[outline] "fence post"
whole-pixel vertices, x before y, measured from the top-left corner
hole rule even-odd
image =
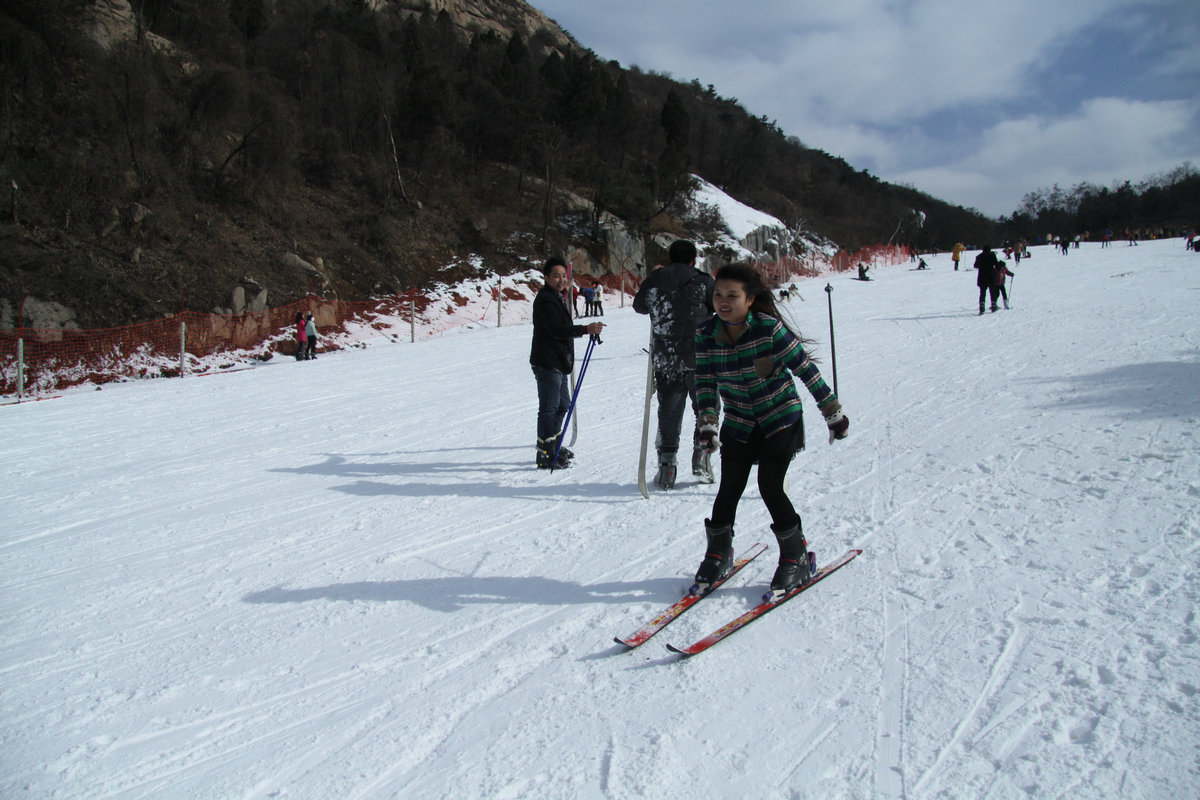
[[[184,377],[186,366],[186,362],[185,358],[186,354],[186,321],[181,320],[180,325],[180,377]]]
[[[415,342],[415,297],[410,295],[410,342]]]
[[[19,400],[23,397],[24,381],[23,337],[17,340],[17,395]]]
[[[496,298],[497,310],[497,328],[502,327],[501,320],[502,289],[502,277],[498,276],[496,293],[497,292]]]

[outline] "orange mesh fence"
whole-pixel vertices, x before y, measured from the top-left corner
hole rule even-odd
[[[34,394],[47,393],[83,383],[105,383],[120,379],[174,376],[229,368],[249,357],[265,360],[277,354],[292,355],[297,350],[296,315],[312,314],[318,330],[318,349],[324,352],[385,334],[395,340],[424,339],[451,329],[487,320],[492,324],[515,324],[529,319],[528,303],[538,286],[519,276],[508,276],[497,284],[430,295],[415,290],[372,301],[345,301],[312,297],[268,310],[232,315],[185,312],[158,320],[110,329],[80,330],[50,330],[22,327],[0,333],[0,394]],[[497,317],[496,298],[500,297],[502,317]]]
[[[815,255],[809,259],[789,257],[770,262],[755,261],[750,263],[762,274],[767,287],[777,287],[794,277],[817,277],[821,272]]]
[[[835,271],[846,271],[857,268],[858,264],[862,263],[870,267],[899,264],[909,260],[911,256],[910,247],[897,245],[876,245],[862,248],[854,253],[839,251],[831,261],[831,268]]]
[[[0,333],[0,394],[22,393],[41,394],[88,382],[98,384],[120,379],[162,377],[227,369],[250,357],[266,360],[276,354],[292,355],[297,349],[295,317],[312,313],[319,332],[319,351],[328,351],[385,334],[395,340],[425,338],[469,324],[516,324],[530,319],[530,301],[541,284],[528,276],[507,276],[496,282],[430,294],[415,290],[371,301],[344,301],[311,296],[290,304],[262,311],[231,315],[185,312],[161,319],[112,329],[89,330],[47,330],[21,327]],[[830,263],[835,271],[851,270],[860,262],[875,265],[900,263],[909,257],[907,247],[876,245],[851,253],[839,252]],[[816,255],[808,259],[790,258],[755,264],[772,286],[796,276],[817,276],[823,271]],[[642,280],[627,268],[615,274],[587,278],[610,292],[633,298]]]

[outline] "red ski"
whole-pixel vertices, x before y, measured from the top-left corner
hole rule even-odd
[[[836,560],[819,569],[808,582],[797,587],[777,599],[768,599],[719,628],[709,635],[686,647],[681,648],[668,644],[667,649],[684,656],[690,656],[700,653],[725,638],[813,586],[851,561],[862,552],[861,549],[851,549]]]
[[[766,549],[766,544],[756,543],[752,548],[735,561],[731,570],[724,578],[712,584],[703,592],[689,593],[662,612],[635,633],[625,638],[614,637],[615,642],[634,648],[642,644],[680,616],[690,608],[728,580]]]

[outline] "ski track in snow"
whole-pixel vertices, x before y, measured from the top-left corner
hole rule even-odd
[[[929,257],[929,272],[882,266],[866,284],[839,275],[816,279],[787,307],[831,378],[825,283],[834,287],[839,391],[851,421],[850,439],[828,447],[818,412],[805,394],[809,447],[792,465],[789,487],[819,561],[858,546],[864,554],[827,582],[697,658],[680,661],[662,645],[690,642],[757,602],[774,564],[771,551],[637,651],[612,644],[684,592],[703,549],[703,524],[716,489],[682,476],[678,490],[641,499],[636,486],[647,320],[608,298],[605,332],[580,393],[577,466],[550,474],[532,469],[535,390],[527,364],[529,325],[452,332],[415,345],[383,338],[310,364],[281,360],[209,381],[159,380],[68,391],[58,401],[0,408],[4,437],[0,693],[0,796],[108,798],[628,798],[1162,798],[1200,795],[1200,674],[1196,613],[1200,557],[1200,259],[1172,240],[1057,253],[1043,246],[1017,268],[1012,310],[977,316],[973,269],[954,273],[948,255]],[[772,538],[753,480],[738,512],[738,549]]]

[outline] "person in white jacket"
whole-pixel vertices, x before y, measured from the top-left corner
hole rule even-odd
[[[305,359],[310,360],[316,360],[315,354],[317,338],[317,332],[315,323],[312,312],[308,312],[305,327],[306,338],[307,342]]]

